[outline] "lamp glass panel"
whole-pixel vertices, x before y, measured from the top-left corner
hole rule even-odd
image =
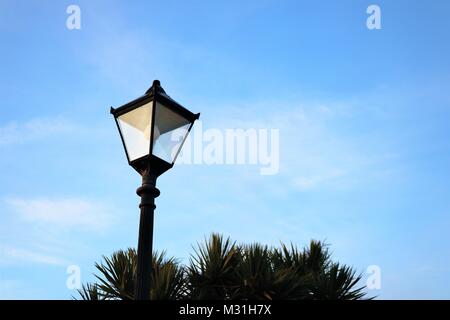
[[[184,140],[188,133],[191,122],[182,116],[156,101],[154,135],[153,154],[163,160],[169,163],[174,163]]]
[[[118,121],[120,129],[125,145],[129,161],[132,161],[149,154],[150,148],[150,132],[152,112],[152,102],[151,102],[132,110],[118,117]]]

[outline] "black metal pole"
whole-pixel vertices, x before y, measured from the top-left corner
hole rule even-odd
[[[141,197],[140,210],[140,218],[139,235],[137,257],[137,269],[134,295],[136,300],[149,300],[150,298],[151,279],[152,271],[152,252],[153,232],[154,210],[156,208],[155,203],[155,198],[159,196],[160,192],[156,187],[156,177],[146,172],[142,176],[142,186],[137,189],[137,194]]]

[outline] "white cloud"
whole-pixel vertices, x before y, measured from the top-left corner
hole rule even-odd
[[[3,300],[14,299],[18,299],[19,294],[18,294],[21,289],[23,289],[23,284],[21,281],[8,279],[0,279],[0,299]],[[1,254],[1,250],[0,253]]]
[[[99,202],[82,199],[72,198],[51,199],[45,198],[36,198],[32,199],[18,198],[9,198],[5,200],[19,216],[23,221],[31,223],[37,223],[65,228],[78,228],[98,231],[103,230],[111,225],[113,217],[109,214],[110,210],[107,206]]]
[[[34,198],[28,199],[16,197],[4,198],[4,203],[9,208],[5,211],[10,213],[3,217],[5,223],[0,226],[0,265],[43,264],[41,265],[65,266],[74,260],[75,254],[83,252],[87,249],[82,241],[73,241],[73,236],[82,232],[83,238],[90,233],[103,233],[114,224],[112,209],[101,202],[75,198]]]
[[[284,179],[286,184],[301,192],[319,190],[323,187],[338,188],[345,188],[352,187],[359,183],[363,183],[380,176],[380,172],[384,172],[384,178],[388,178],[388,173],[393,171],[387,170],[385,166],[395,160],[395,154],[391,148],[378,138],[371,135],[370,131],[361,130],[361,134],[354,134],[345,128],[348,120],[361,116],[361,106],[355,106],[353,102],[344,103],[338,102],[325,102],[265,101],[231,107],[227,106],[216,109],[221,110],[227,110],[227,114],[235,114],[235,117],[215,115],[215,119],[205,120],[204,124],[209,123],[210,127],[225,128],[270,128],[279,129],[280,135],[280,166],[279,177]],[[260,110],[265,110],[262,116]]]
[[[10,246],[0,246],[0,263],[7,264],[20,262],[35,263],[40,264],[61,266],[68,264],[64,260],[55,256],[48,254],[36,252],[35,250],[31,250]]]
[[[300,191],[304,191],[308,190],[313,189],[328,182],[336,181],[340,178],[345,177],[346,173],[345,171],[337,170],[331,170],[331,171],[316,175],[308,176],[301,176],[293,179],[294,186],[298,188]]]
[[[0,145],[6,145],[25,142],[42,138],[51,135],[71,132],[75,130],[76,126],[68,121],[61,117],[56,117],[52,118],[35,118],[22,123],[15,121],[10,122],[0,127]]]

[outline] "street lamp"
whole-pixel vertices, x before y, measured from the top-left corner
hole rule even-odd
[[[163,173],[172,167],[193,124],[199,117],[200,113],[194,114],[183,107],[167,95],[160,85],[159,81],[155,80],[151,88],[142,96],[116,109],[111,107],[111,113],[115,119],[129,164],[142,176],[142,186],[137,189],[137,194],[141,197],[140,210],[140,223],[139,230],[137,272],[135,287],[135,300],[148,300],[150,296],[150,289],[152,261],[153,226],[155,203],[155,199],[160,193],[156,186],[156,179]]]

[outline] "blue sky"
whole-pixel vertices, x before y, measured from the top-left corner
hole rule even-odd
[[[186,260],[193,245],[212,232],[220,232],[236,240],[276,245],[281,241],[304,245],[311,239],[327,240],[337,260],[351,265],[364,273],[370,264],[381,267],[381,289],[368,292],[386,299],[421,298],[450,298],[450,185],[450,70],[449,1],[435,1],[238,1],[11,1],[0,1],[0,266],[0,298],[68,299],[76,293],[66,287],[68,265],[80,265],[83,283],[92,279],[94,262],[116,250],[136,245],[139,215],[135,191],[141,180],[127,163],[109,107],[118,106],[144,93],[156,78],[170,95],[194,112],[201,112],[202,128],[274,128],[280,131],[280,169],[277,175],[262,175],[256,165],[178,165],[158,180],[161,195],[157,200],[154,247]],[[381,9],[382,30],[368,30],[366,7],[376,3]],[[67,7],[73,3],[81,8],[81,30],[66,29]]]

